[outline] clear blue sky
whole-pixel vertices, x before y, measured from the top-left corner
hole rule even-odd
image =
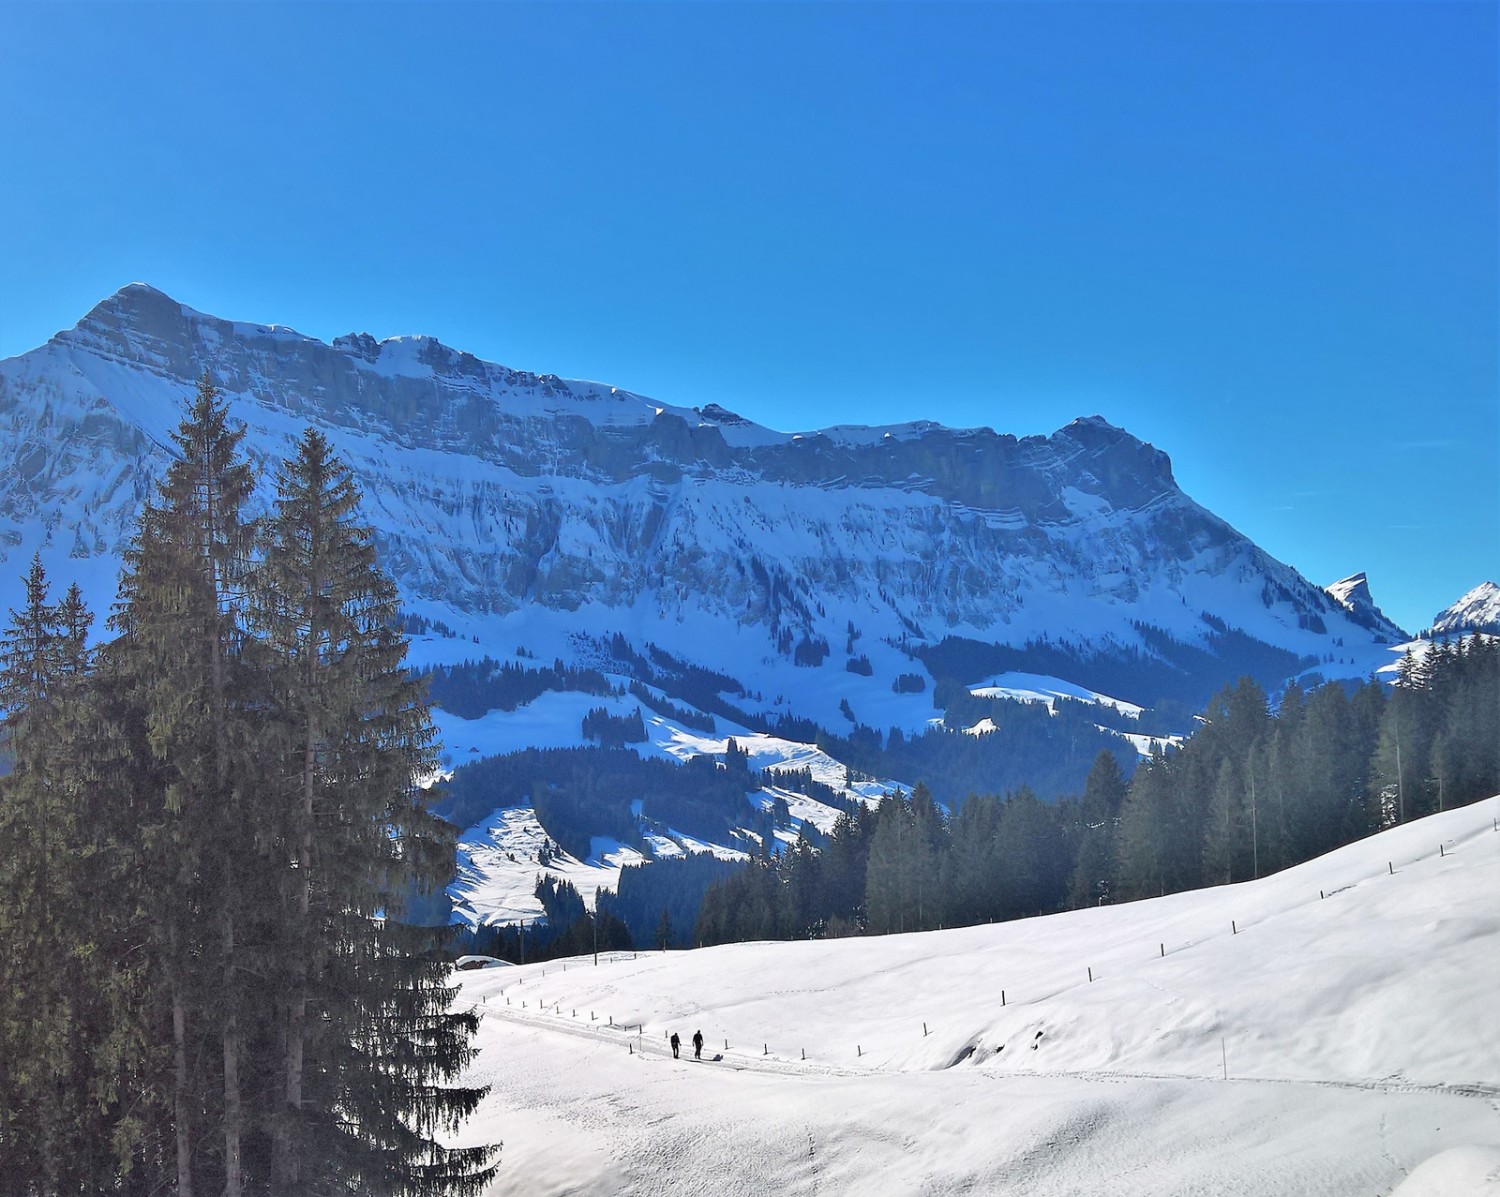
[[[605,380],[681,405],[717,402],[779,429],[926,418],[1029,435],[1096,412],[1168,451],[1186,491],[1319,584],[1363,568],[1386,612],[1411,629],[1500,568],[1500,399],[1497,395],[1497,9],[1495,3],[1126,3],[816,4],[99,5],[0,3],[0,357],[31,349],[126,281],[148,281],[201,311],[333,335],[423,333],[513,367]]]

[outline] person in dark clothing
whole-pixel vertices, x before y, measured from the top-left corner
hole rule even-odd
[[[677,1033],[673,1032],[670,1038],[670,1044],[674,1059],[679,1058],[680,1039]]]
[[[701,1055],[704,1041],[701,1030],[695,1032],[692,1040],[695,1052],[695,1059],[701,1059]]]

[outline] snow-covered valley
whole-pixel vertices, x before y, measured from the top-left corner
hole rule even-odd
[[[492,1195],[846,1193],[912,1194],[1161,1195],[1478,1197],[1500,1193],[1500,1044],[1493,1001],[1500,979],[1500,797],[1393,829],[1269,878],[1238,885],[991,926],[877,938],[741,945],[458,972],[463,998],[483,1014],[472,1078],[493,1086],[462,1140],[504,1140],[503,1166]],[[693,1031],[705,1035],[704,1063],[691,1060]],[[681,1034],[684,1059],[673,1061],[666,1036]]]

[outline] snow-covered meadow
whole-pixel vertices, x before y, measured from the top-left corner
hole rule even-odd
[[[471,1080],[493,1086],[462,1138],[505,1141],[495,1195],[850,1193],[1105,1194],[1375,1195],[1500,1194],[1500,797],[1403,826],[1262,881],[999,925],[873,939],[757,944],[461,972],[462,999],[483,1012]],[[689,1039],[702,1029],[706,1062],[692,1062]],[[674,1062],[665,1038],[682,1035],[685,1059]]]

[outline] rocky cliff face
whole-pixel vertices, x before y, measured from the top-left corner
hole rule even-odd
[[[1394,644],[1410,640],[1410,636],[1384,614],[1376,604],[1370,591],[1366,575],[1362,571],[1327,586],[1325,591],[1359,624]]]
[[[120,545],[166,456],[165,443],[198,374],[208,369],[247,426],[250,455],[269,465],[309,423],[321,427],[355,469],[365,490],[364,511],[407,600],[421,610],[471,617],[484,627],[589,613],[586,624],[668,644],[690,631],[707,664],[745,669],[746,652],[781,662],[804,637],[829,643],[831,669],[846,665],[839,648],[885,646],[895,669],[902,649],[950,635],[1015,646],[1039,638],[1150,652],[1137,627],[1147,623],[1189,643],[1211,644],[1215,622],[1308,659],[1324,658],[1334,640],[1370,647],[1380,630],[1265,553],[1178,490],[1166,454],[1095,417],[1077,420],[1050,436],[1023,438],[925,423],[785,434],[719,408],[674,408],[613,387],[512,370],[423,338],[339,337],[332,346],[283,328],[237,323],[194,312],[152,288],[135,284],[102,302],[75,327],[34,351],[0,364],[0,571],[18,579],[32,551],[41,551],[54,578],[80,578],[97,609],[108,605]]]

